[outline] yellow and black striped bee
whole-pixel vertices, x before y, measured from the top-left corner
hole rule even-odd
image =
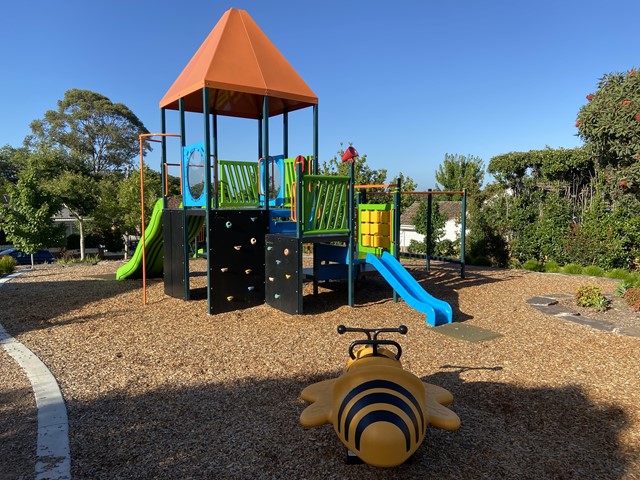
[[[446,407],[454,398],[445,388],[423,382],[410,372],[403,370],[400,360],[402,349],[396,341],[378,339],[379,333],[388,332],[407,334],[407,327],[376,329],[347,328],[341,324],[337,333],[360,332],[367,334],[367,339],[353,341],[349,348],[350,358],[342,375],[338,378],[319,382],[306,387],[301,394],[302,399],[311,403],[301,414],[300,423],[308,428],[331,423],[340,440],[350,451],[366,463],[378,467],[391,467],[403,464],[423,442],[428,424],[444,429],[454,430],[460,427],[460,418]],[[387,346],[395,347],[395,353],[391,350]]]

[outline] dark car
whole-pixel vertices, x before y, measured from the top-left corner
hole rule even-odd
[[[23,265],[31,265],[31,255],[19,250],[15,248],[10,248],[0,252],[0,257],[5,256],[10,256],[14,258],[18,264]],[[34,263],[51,263],[55,262],[55,257],[47,250],[37,250],[34,254]]]

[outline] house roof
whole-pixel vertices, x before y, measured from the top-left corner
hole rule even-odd
[[[209,111],[214,111],[218,114],[246,118],[258,118],[262,113],[264,96],[269,96],[269,117],[317,104],[319,99],[253,20],[246,11],[232,8],[226,11],[159,103],[161,108],[177,110],[179,99],[183,99],[185,111],[203,112],[203,87],[210,89],[209,102]]]
[[[437,201],[433,203],[438,204],[438,209],[440,214],[444,215],[447,220],[453,220],[458,219],[461,215],[462,201]],[[416,201],[402,211],[400,219],[401,225],[415,225],[414,219],[421,204],[426,202]]]

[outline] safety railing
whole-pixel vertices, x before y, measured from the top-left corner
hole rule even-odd
[[[301,218],[303,235],[324,234],[345,234],[349,232],[347,203],[349,176],[317,175],[304,175],[302,181],[302,207]]]
[[[258,188],[259,184],[258,179],[258,167],[257,163],[225,160],[218,160],[220,189],[219,187],[220,196],[219,199],[221,207],[257,207],[260,205]]]

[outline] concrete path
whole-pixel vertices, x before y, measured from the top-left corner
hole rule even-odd
[[[33,388],[38,413],[37,418],[38,423],[35,476],[35,480],[71,480],[70,465],[70,453],[68,435],[68,421],[66,407],[58,385],[53,375],[43,362],[30,350],[10,335],[0,323],[0,344],[7,353],[12,356],[25,372]],[[0,279],[0,287],[23,272],[21,271]]]

